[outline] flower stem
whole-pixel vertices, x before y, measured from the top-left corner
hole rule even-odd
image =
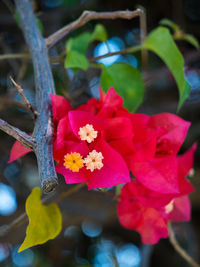
[[[190,266],[196,267],[200,267],[200,264],[199,264],[189,256],[185,250],[181,247],[180,246],[175,237],[175,234],[172,228],[172,226],[170,222],[169,221],[168,226],[169,238],[170,242],[174,248],[179,254],[182,258],[183,258],[190,264],[192,265]]]

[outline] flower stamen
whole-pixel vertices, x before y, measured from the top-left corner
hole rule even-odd
[[[74,172],[78,172],[81,167],[82,169],[83,165],[83,161],[82,156],[78,153],[74,152],[74,153],[71,152],[70,154],[66,154],[64,157],[64,164],[62,164],[66,167],[65,168],[70,170]]]
[[[90,124],[86,124],[84,127],[80,127],[78,134],[79,134],[81,140],[84,141],[88,141],[86,142],[91,143],[97,136],[98,131],[95,131],[93,127],[94,126]]]
[[[103,165],[102,161],[104,157],[103,156],[101,152],[96,152],[98,151],[94,150],[93,151],[88,154],[88,155],[84,160],[85,166],[86,164],[86,169],[91,171],[92,172],[96,169],[100,170],[103,166]]]
[[[170,201],[165,207],[165,211],[167,214],[171,212],[173,210],[174,206],[174,200]]]

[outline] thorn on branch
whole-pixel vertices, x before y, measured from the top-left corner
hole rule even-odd
[[[32,114],[34,119],[36,120],[38,115],[37,111],[35,110],[26,97],[24,93],[24,91],[21,86],[17,84],[11,76],[10,75],[10,80],[11,80],[13,84],[16,88],[18,91],[23,101],[28,108]]]

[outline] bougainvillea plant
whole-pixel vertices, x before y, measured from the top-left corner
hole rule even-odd
[[[96,60],[95,68],[101,69],[98,98],[93,97],[86,103],[75,108],[63,96],[50,93],[48,95],[51,109],[53,134],[53,156],[56,172],[61,175],[67,184],[86,184],[89,190],[97,189],[105,193],[110,190],[115,194],[117,214],[121,225],[128,229],[138,231],[144,244],[155,244],[162,238],[166,238],[170,235],[168,226],[170,222],[189,221],[191,217],[191,208],[188,195],[195,190],[189,180],[193,170],[194,155],[197,144],[193,144],[184,154],[180,154],[180,149],[186,137],[191,123],[174,114],[163,113],[150,116],[135,112],[144,99],[144,82],[140,70],[127,63],[118,62],[108,66],[101,64]],[[126,53],[143,52],[149,50],[161,58],[170,70],[177,84],[179,92],[179,101],[177,110],[179,110],[190,93],[190,87],[185,77],[184,70],[184,60],[174,40],[179,39],[187,40],[187,36],[178,26],[167,20],[163,20],[160,26],[154,30],[136,47],[129,47]],[[18,251],[43,243],[56,237],[62,229],[62,215],[56,203],[45,205],[41,200],[41,192],[40,188],[34,188],[26,202],[26,210],[29,220],[25,239]],[[92,66],[94,59],[87,58],[87,50],[93,41],[107,42],[107,31],[101,24],[97,24],[93,32],[85,32],[66,41],[66,47],[64,55],[64,67],[72,69],[75,75],[78,69],[87,70]],[[9,163],[34,150],[16,141],[11,149]],[[198,48],[198,42],[194,39],[189,38],[188,41]],[[164,25],[170,27],[174,32],[173,36]],[[46,38],[47,45],[51,44],[51,39]]]
[[[149,117],[145,114],[129,113],[123,106],[123,99],[115,92],[114,88],[110,88],[105,95],[100,88],[100,99],[91,98],[88,103],[73,109],[63,96],[51,95],[53,111],[54,133],[53,148],[54,158],[57,163],[56,171],[63,175],[67,184],[80,183],[86,183],[89,189],[99,189],[124,184],[118,199],[117,210],[120,223],[126,228],[138,231],[141,235],[142,242],[148,244],[158,243],[159,239],[168,237],[167,222],[172,221],[190,221],[190,203],[187,195],[193,192],[193,187],[187,179],[187,175],[192,171],[194,154],[196,143],[185,154],[176,156],[187,134],[190,123],[173,114],[163,113]],[[31,150],[20,149],[20,143],[16,142],[11,151],[10,162],[20,157]]]

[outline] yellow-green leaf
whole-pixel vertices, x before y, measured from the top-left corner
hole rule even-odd
[[[60,232],[62,228],[62,216],[57,204],[53,203],[47,205],[43,205],[41,201],[41,189],[36,187],[32,191],[28,197],[26,201],[26,212],[29,219],[29,224],[26,230],[26,236],[24,241],[20,247],[18,251],[19,252],[36,245],[44,243],[51,239],[54,239]]]

